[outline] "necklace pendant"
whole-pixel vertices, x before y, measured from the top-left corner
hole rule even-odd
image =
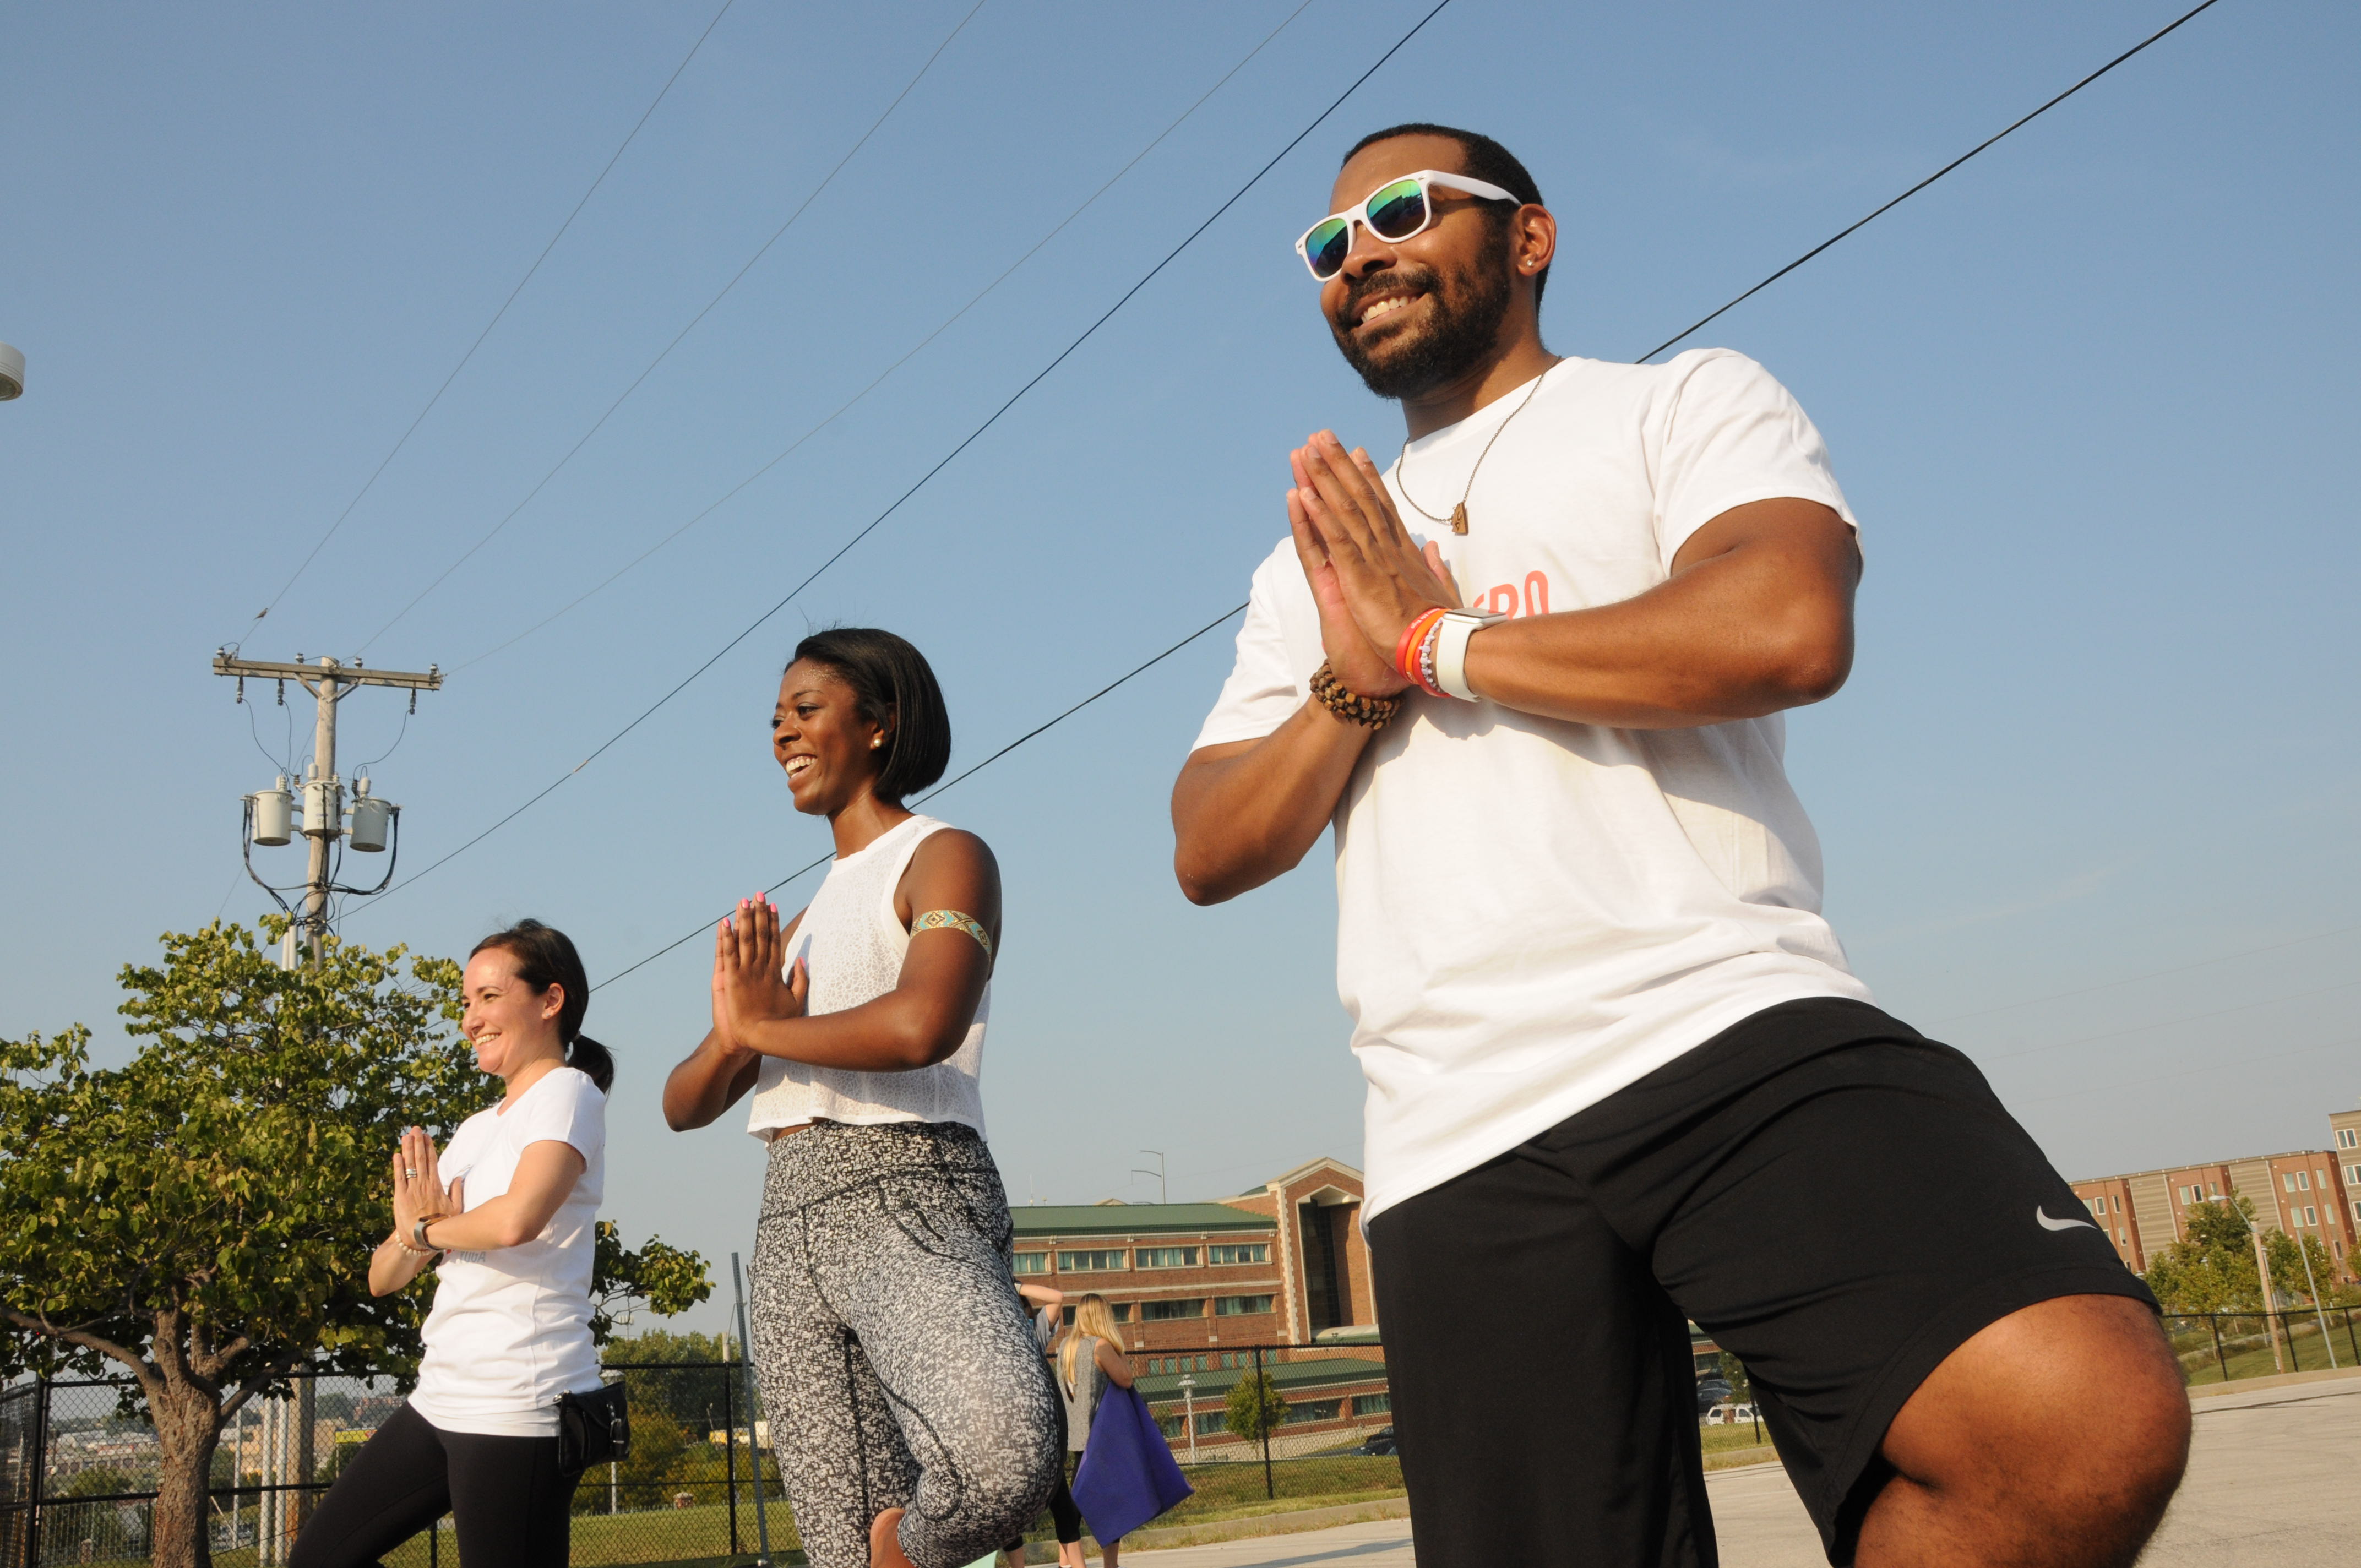
[[[1469,532],[1469,526],[1466,506],[1464,501],[1455,505],[1449,521],[1452,531],[1455,534],[1465,535]]]

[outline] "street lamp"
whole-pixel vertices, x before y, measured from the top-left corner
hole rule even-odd
[[[1180,1381],[1180,1386],[1184,1397],[1184,1425],[1188,1437],[1191,1464],[1197,1463],[1197,1434],[1193,1413],[1193,1390],[1196,1385],[1192,1376],[1184,1373]]]

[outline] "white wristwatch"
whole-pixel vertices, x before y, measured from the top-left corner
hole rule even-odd
[[[1452,696],[1469,702],[1479,700],[1467,683],[1466,674],[1466,652],[1469,640],[1477,630],[1510,618],[1504,614],[1492,614],[1466,609],[1447,610],[1440,623],[1434,648],[1433,667],[1436,685]]]

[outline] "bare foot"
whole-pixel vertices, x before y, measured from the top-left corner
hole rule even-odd
[[[898,1526],[906,1510],[895,1508],[884,1510],[874,1519],[870,1529],[870,1568],[915,1568],[898,1542]]]

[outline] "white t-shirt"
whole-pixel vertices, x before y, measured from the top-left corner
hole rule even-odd
[[[1337,808],[1338,981],[1366,1080],[1367,1217],[1504,1153],[1769,1005],[1817,995],[1869,999],[1820,911],[1817,839],[1784,773],[1781,717],[1653,732],[1561,722],[1498,706],[1418,696],[1365,751]],[[1426,521],[1387,480],[1413,535],[1437,542],[1469,606],[1521,616],[1626,601],[1666,580],[1677,551],[1697,528],[1737,505],[1777,497],[1819,500],[1854,524],[1817,433],[1792,397],[1752,360],[1726,350],[1697,350],[1650,367],[1570,358],[1553,368],[1521,413],[1522,388],[1405,448],[1406,488],[1431,514],[1448,517],[1488,440],[1500,433],[1468,496],[1469,533]],[[1301,706],[1323,656],[1316,609],[1290,540],[1257,569],[1233,672],[1194,744],[1201,747],[1268,736]]]
[[[563,1141],[582,1156],[587,1167],[541,1235],[516,1247],[444,1255],[434,1307],[423,1329],[425,1350],[411,1404],[432,1424],[445,1431],[494,1435],[548,1436],[558,1431],[555,1403],[560,1394],[589,1392],[599,1385],[599,1363],[589,1331],[596,1212],[602,1197],[605,1094],[579,1069],[560,1066],[537,1080],[503,1112],[495,1105],[463,1123],[438,1160],[444,1181],[465,1176],[464,1202],[469,1212],[508,1192],[524,1149],[536,1142]]]

